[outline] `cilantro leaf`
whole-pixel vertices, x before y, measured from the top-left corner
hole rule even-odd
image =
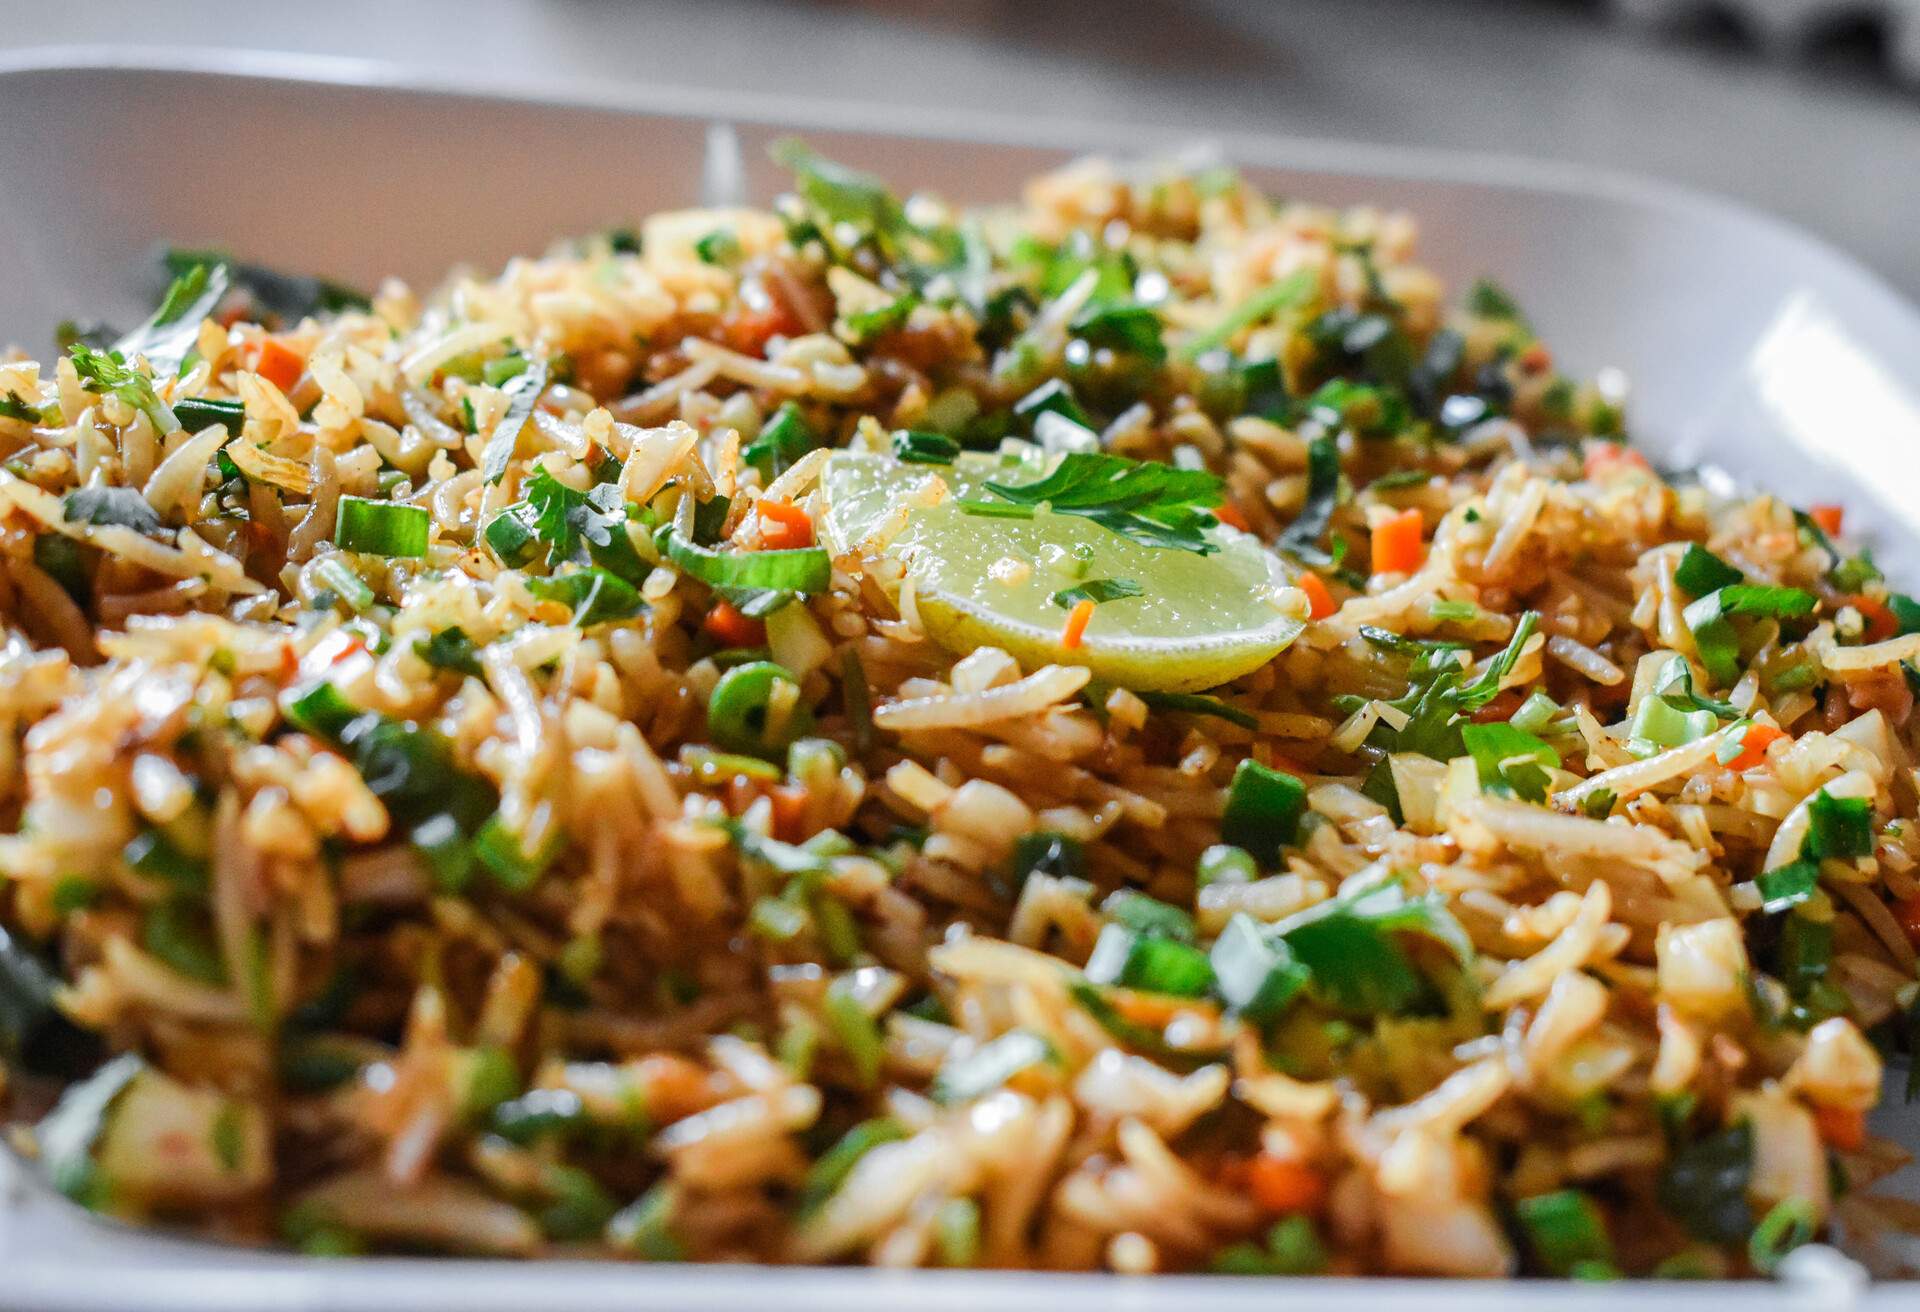
[[[1328,529],[1339,498],[1341,471],[1337,443],[1333,437],[1324,435],[1313,439],[1308,444],[1308,488],[1301,512],[1281,534],[1276,545],[1305,564],[1320,567],[1330,565],[1333,559],[1318,546]]]
[[[176,275],[152,316],[114,344],[113,352],[126,361],[145,355],[156,376],[171,376],[181,371],[182,363],[196,345],[201,323],[213,313],[229,289],[229,276],[223,264],[198,262]]]
[[[1007,504],[970,500],[957,502],[967,512],[1026,518],[1044,503],[1056,513],[1079,515],[1144,545],[1209,554],[1219,549],[1202,534],[1217,522],[1207,509],[1223,502],[1223,480],[1206,471],[1177,469],[1157,462],[1142,462],[1101,453],[1073,453],[1066,456],[1046,479],[1026,484],[986,483],[985,488]]]
[[[111,395],[145,415],[157,433],[163,436],[178,430],[181,426],[171,409],[155,392],[150,378],[133,367],[118,352],[106,352],[76,342],[70,349],[70,357],[84,389],[98,395]]]
[[[1074,587],[1055,592],[1051,598],[1052,603],[1064,609],[1071,609],[1081,600],[1090,600],[1097,605],[1114,600],[1140,596],[1143,592],[1141,585],[1134,580],[1123,578],[1090,580]]]

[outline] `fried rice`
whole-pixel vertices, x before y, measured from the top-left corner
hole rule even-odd
[[[1450,310],[1403,214],[1268,199],[1233,174],[1080,163],[1031,183],[1020,204],[962,212],[785,145],[796,188],[773,208],[665,213],[419,296],[392,282],[370,297],[204,252],[172,252],[167,298],[120,338],[75,328],[52,363],[0,362],[0,1019],[17,1151],[88,1208],[222,1239],[337,1254],[371,1251],[1235,1274],[1754,1275],[1820,1237],[1867,1255],[1904,1214],[1870,1189],[1906,1157],[1865,1127],[1914,1019],[1920,906],[1912,713],[1920,608],[1842,544],[1842,510],[1720,495],[1628,446],[1620,388],[1566,379],[1511,297],[1486,281]],[[1174,585],[1233,560],[1256,571],[1248,586]],[[842,522],[856,475],[884,489],[868,520]]]

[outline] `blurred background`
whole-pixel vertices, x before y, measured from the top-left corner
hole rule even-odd
[[[668,84],[826,97],[877,105],[948,106],[1194,130],[1258,131],[1543,157],[1642,172],[1726,194],[1800,223],[1849,250],[1912,296],[1920,297],[1920,0],[1085,0],[840,0],[836,3],[763,0],[324,0],[310,4],[215,0],[164,8],[139,0],[57,5],[0,0],[0,50],[110,43],[166,51],[212,48],[267,50],[380,62],[442,81],[558,91]]]

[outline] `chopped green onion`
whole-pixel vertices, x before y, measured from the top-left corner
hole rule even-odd
[[[715,685],[708,702],[708,731],[715,742],[730,751],[773,757],[813,730],[812,710],[801,699],[800,683],[791,672],[774,662],[758,661],[730,669]]]
[[[1553,748],[1534,735],[1507,723],[1469,724],[1461,726],[1462,739],[1475,762],[1481,788],[1486,792],[1519,798],[1536,804],[1544,801],[1549,780],[1547,770],[1559,768],[1560,756]]]
[[[1203,694],[1151,691],[1140,691],[1135,694],[1153,710],[1207,716],[1223,720],[1248,730],[1257,729],[1259,721],[1255,715],[1215,697]]]
[[[1549,725],[1554,716],[1558,715],[1562,709],[1545,691],[1535,690],[1528,697],[1508,721],[1513,727],[1529,734],[1538,734]]]
[[[1766,1275],[1773,1274],[1784,1257],[1794,1249],[1811,1241],[1817,1232],[1818,1216],[1812,1204],[1803,1198],[1790,1197],[1775,1204],[1754,1229],[1748,1244],[1748,1255],[1755,1269]]]
[[[629,582],[598,566],[585,566],[551,577],[529,577],[524,580],[528,591],[537,598],[566,606],[572,613],[572,626],[582,628],[631,618],[648,608],[639,591]]]
[[[183,429],[191,433],[198,433],[213,425],[221,425],[232,435],[239,435],[245,424],[245,407],[241,401],[197,398],[188,398],[174,402],[172,408]]]
[[[509,406],[497,423],[484,448],[481,467],[485,483],[497,485],[504,476],[514,457],[521,432],[531,418],[535,406],[548,381],[548,364],[543,360],[535,360],[502,387]]]
[[[570,1090],[562,1088],[534,1088],[519,1096],[497,1103],[490,1111],[490,1126],[493,1132],[515,1144],[526,1145],[551,1135],[556,1136],[568,1134],[591,1125],[592,1120],[581,1098]]]
[[[1744,577],[1740,571],[1715,554],[1696,544],[1689,544],[1674,573],[1675,583],[1690,595],[1697,598],[1706,596],[1724,587],[1741,583]]]
[[[1847,858],[1871,855],[1873,848],[1871,803],[1867,798],[1835,797],[1823,788],[1808,804],[1809,827],[1802,845],[1802,855],[1816,861],[1830,857]]]
[[[1188,342],[1181,350],[1180,356],[1191,361],[1226,344],[1242,330],[1306,300],[1314,291],[1318,276],[1315,270],[1302,269],[1277,282],[1258,290],[1238,304],[1210,329]]]
[[[818,439],[806,422],[796,402],[787,401],[762,426],[757,437],[742,450],[742,459],[760,471],[763,481],[770,481],[819,444]]]
[[[830,553],[820,547],[746,552],[720,551],[690,543],[668,524],[655,533],[656,549],[692,577],[715,588],[787,592],[810,595],[826,592],[831,582]]]
[[[1195,925],[1192,915],[1181,908],[1131,889],[1119,889],[1104,901],[1101,909],[1111,920],[1140,935],[1192,943],[1195,937]]]
[[[474,839],[474,855],[504,888],[518,892],[530,890],[565,848],[565,835],[557,829],[552,831],[538,852],[528,854],[520,841],[496,813],[481,827]]]
[[[1306,806],[1306,791],[1301,779],[1263,765],[1249,758],[1240,762],[1231,780],[1220,832],[1225,842],[1241,847],[1265,865],[1277,863],[1281,848],[1296,841],[1300,818]]]
[[[949,1057],[935,1074],[930,1091],[934,1101],[943,1105],[967,1102],[1002,1086],[1020,1072],[1053,1059],[1053,1051],[1046,1039],[1032,1031],[1014,1030],[956,1057]]]
[[[1192,997],[1204,996],[1213,985],[1213,972],[1206,953],[1186,943],[1137,933],[1117,923],[1105,926],[1084,971],[1088,979],[1097,984],[1115,984],[1151,992]]]
[[[1479,607],[1472,602],[1439,599],[1430,603],[1428,609],[1429,618],[1436,622],[1471,622],[1480,615]]]
[[[477,654],[479,647],[460,626],[456,625],[414,640],[413,651],[427,664],[435,668],[472,676],[478,678],[484,673]]]
[[[892,449],[895,459],[906,463],[950,465],[961,452],[960,443],[941,433],[917,430],[900,430],[892,436]]]
[[[423,507],[342,495],[338,500],[334,543],[345,550],[391,557],[420,558],[426,556],[430,532],[430,513]]]
[[[1905,635],[1920,631],[1920,602],[1905,594],[1889,592],[1885,600],[1885,604],[1896,620],[1900,635]]]
[[[1819,866],[1816,861],[1801,859],[1760,873],[1756,882],[1763,899],[1763,910],[1768,913],[1784,911],[1805,901],[1812,896],[1818,885]]]
[[[1581,800],[1582,814],[1591,819],[1605,819],[1611,812],[1618,799],[1615,790],[1601,787],[1585,795]]]
[[[883,1056],[884,1043],[876,1021],[852,990],[848,976],[839,976],[828,986],[824,1004],[826,1019],[852,1064],[860,1087],[870,1088],[877,1082]]]
[[[1167,352],[1162,337],[1162,324],[1158,312],[1151,306],[1128,302],[1110,303],[1093,302],[1082,310],[1070,323],[1070,330],[1091,345],[1138,356],[1153,363],[1165,360]]]
[[[127,865],[139,873],[166,881],[181,893],[196,896],[204,895],[209,885],[209,871],[205,862],[195,859],[180,851],[160,829],[147,828],[130,840],[121,851]]]
[[[1023,834],[1016,839],[1009,867],[1009,878],[1014,888],[1018,890],[1035,873],[1061,878],[1082,878],[1085,872],[1084,853],[1079,841],[1065,834],[1044,830]]]
[[[1550,1274],[1561,1276],[1571,1275],[1583,1263],[1612,1263],[1613,1247],[1600,1211],[1589,1197],[1577,1189],[1565,1189],[1519,1200],[1514,1209],[1537,1258]]]
[[[313,566],[313,577],[352,611],[360,613],[373,606],[377,599],[375,592],[344,560],[336,556],[329,556]]]
[[[1811,615],[1819,603],[1811,592],[1795,588],[1737,584],[1725,586],[1685,607],[1683,618],[1694,637],[1701,662],[1716,685],[1731,685],[1739,678],[1739,637],[1730,620],[1736,616],[1788,619]]]
[[[1682,711],[1674,706],[1667,698],[1650,693],[1642,698],[1628,729],[1628,738],[1641,740],[1660,748],[1670,748],[1696,741],[1716,731],[1720,727],[1717,717],[1709,710]]]
[[[1258,864],[1250,854],[1243,849],[1229,844],[1212,844],[1203,851],[1196,864],[1196,886],[1203,888],[1213,884],[1241,884],[1253,882],[1259,877]]]
[[[855,1125],[813,1163],[801,1188],[796,1205],[796,1213],[803,1218],[814,1212],[838,1191],[859,1161],[869,1152],[883,1144],[905,1139],[908,1131],[893,1118],[875,1118]]]
[[[1259,1024],[1277,1017],[1308,982],[1309,970],[1295,959],[1283,940],[1269,938],[1255,921],[1242,912],[1234,915],[1211,948],[1210,961],[1218,993],[1229,1006],[1249,1020]]]
[[[675,1262],[685,1260],[686,1247],[673,1231],[672,1222],[678,1195],[670,1181],[662,1181],[609,1219],[605,1228],[605,1236],[609,1244],[629,1254],[647,1261]]]
[[[756,900],[748,915],[748,929],[759,937],[770,942],[789,942],[805,931],[809,923],[809,916],[804,908],[782,898],[770,896],[762,896]]]
[[[1070,386],[1063,380],[1054,377],[1034,389],[1014,404],[1013,413],[1015,417],[1028,420],[1029,430],[1040,414],[1053,413],[1083,428],[1093,430],[1094,422],[1076,402]]]

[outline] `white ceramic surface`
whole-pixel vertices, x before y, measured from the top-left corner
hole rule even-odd
[[[0,243],[12,258],[0,288],[0,337],[45,353],[53,325],[64,316],[132,319],[146,311],[145,255],[160,241],[221,245],[244,257],[369,284],[387,272],[428,284],[451,262],[490,264],[564,236],[697,199],[710,125],[731,122],[743,147],[748,195],[765,200],[782,182],[763,149],[774,136],[800,130],[826,153],[964,201],[1005,197],[1030,173],[1089,148],[1136,156],[1182,145],[1158,134],[1091,125],[904,114],[882,107],[751,101],[705,93],[537,88],[512,98],[410,83],[374,64],[223,55],[158,67],[139,52],[59,52],[0,62]],[[1634,381],[1630,410],[1635,438],[1667,465],[1710,466],[1804,502],[1842,501],[1896,581],[1920,590],[1920,315],[1846,257],[1770,219],[1678,189],[1558,165],[1233,136],[1212,144],[1271,191],[1333,201],[1376,200],[1420,215],[1429,263],[1456,285],[1489,272],[1510,288],[1573,371],[1619,367]],[[1775,1285],[1634,1287],[1170,1279],[1142,1282],[1097,1277],[381,1260],[328,1262],[230,1250],[100,1225],[17,1179],[14,1206],[0,1206],[0,1307],[98,1309],[692,1309],[774,1307],[825,1312],[1051,1306],[1070,1312],[1176,1307],[1472,1310],[1602,1307],[1628,1295],[1678,1309],[1896,1307],[1920,1302],[1916,1285],[1857,1288],[1842,1276]],[[1920,1144],[1920,1125],[1895,1107],[1878,1126]]]

